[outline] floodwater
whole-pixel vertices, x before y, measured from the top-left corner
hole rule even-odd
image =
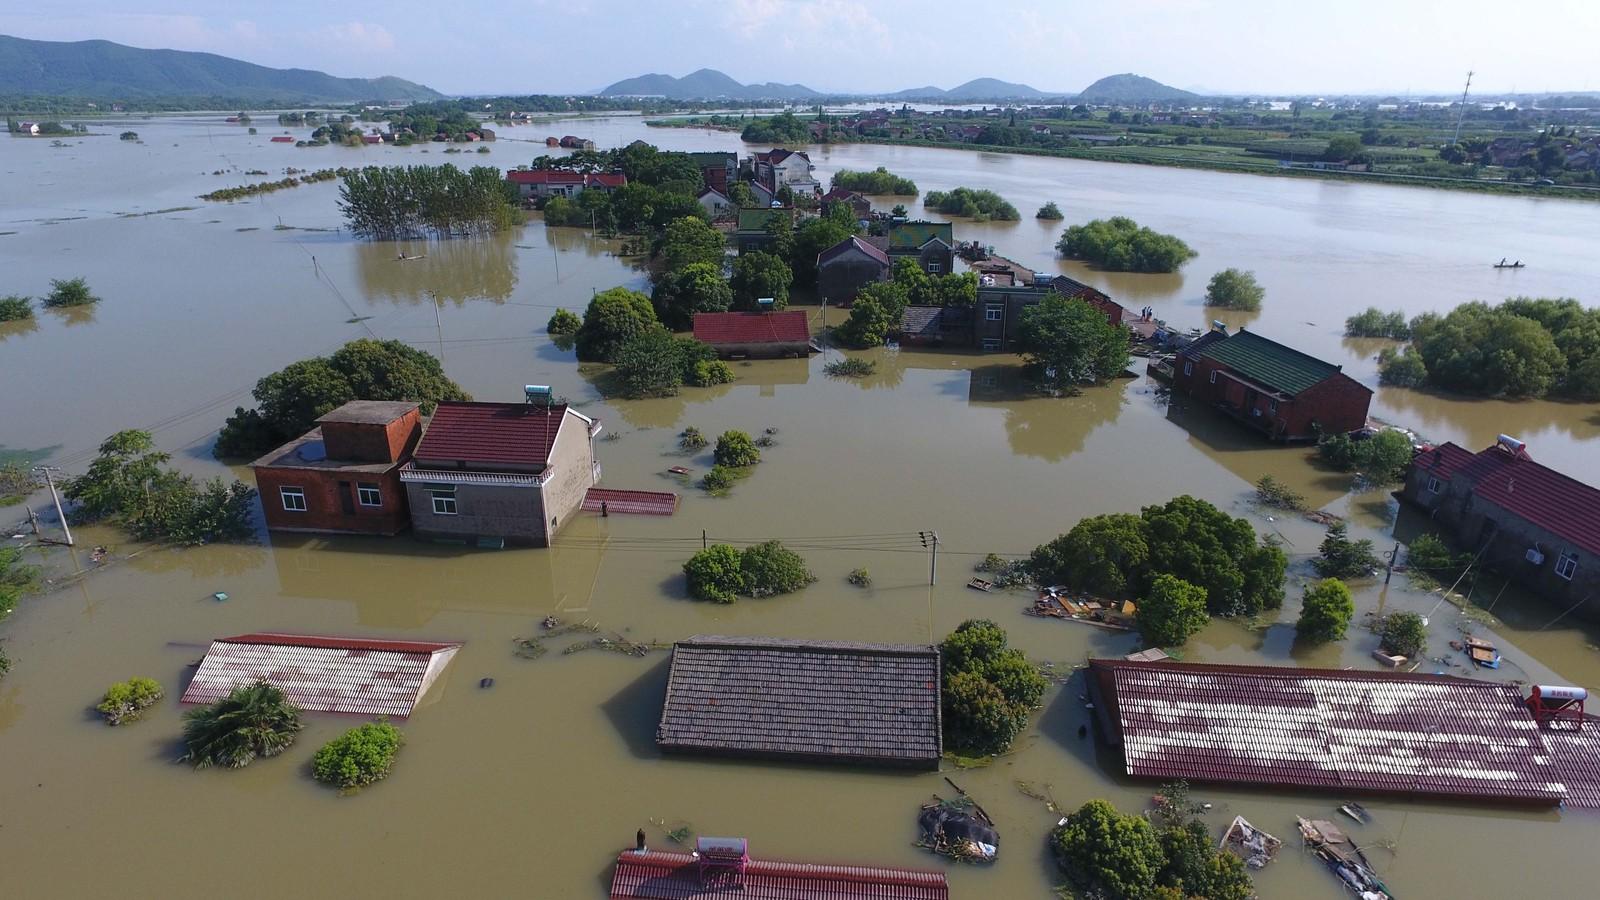
[[[1282,535],[1293,558],[1287,609],[1260,631],[1216,621],[1186,648],[1187,660],[1368,667],[1376,638],[1359,627],[1335,647],[1297,647],[1291,624],[1321,529],[1252,508],[1250,482],[1270,472],[1387,546],[1397,509],[1385,491],[1352,491],[1349,478],[1315,468],[1304,450],[1267,447],[1200,410],[1168,410],[1143,376],[1062,400],[1028,395],[1009,356],[873,351],[879,372],[862,382],[829,379],[821,358],[736,365],[737,383],[647,402],[604,402],[589,371],[544,338],[543,322],[556,307],[580,310],[594,290],[645,280],[608,242],[537,223],[484,241],[363,245],[341,232],[332,182],[227,205],[193,199],[208,189],[281,177],[281,168],[449,161],[507,167],[542,153],[545,133],[582,133],[609,147],[641,137],[668,148],[743,149],[733,134],[651,128],[627,117],[505,129],[489,154],[443,155],[439,147],[293,149],[200,115],[97,125],[110,136],[0,142],[0,262],[9,291],[43,295],[51,278],[84,276],[105,301],[86,314],[0,328],[0,452],[25,451],[80,473],[100,439],[120,428],[147,427],[188,471],[228,475],[208,454],[214,432],[262,374],[367,334],[410,341],[442,356],[448,373],[480,399],[517,399],[522,383],[546,382],[607,424],[600,453],[608,486],[681,490],[677,516],[574,519],[553,550],[473,551],[398,540],[264,537],[256,546],[144,549],[103,528],[80,529],[77,551],[51,551],[54,570],[92,567],[85,548],[111,544],[113,562],[23,606],[0,630],[15,667],[0,685],[0,896],[209,895],[407,896],[443,891],[466,896],[601,897],[613,856],[643,826],[657,846],[670,828],[748,836],[758,856],[945,867],[913,844],[918,804],[949,787],[936,775],[659,757],[652,746],[667,654],[638,659],[599,651],[518,659],[511,648],[549,613],[649,641],[712,633],[934,642],[969,616],[993,617],[1032,658],[1068,671],[1087,657],[1136,650],[1137,637],[1022,615],[1028,597],[965,590],[972,563],[986,553],[1021,554],[1082,518],[1195,493]],[[1026,213],[1055,199],[1072,222],[1119,213],[1186,238],[1202,254],[1176,276],[1107,275],[1052,258],[1058,224],[957,225],[1023,263],[1070,273],[1186,328],[1209,321],[1199,301],[1210,273],[1229,265],[1256,270],[1269,295],[1260,315],[1223,317],[1340,362],[1371,385],[1376,344],[1341,339],[1342,318],[1370,304],[1416,312],[1518,293],[1596,298],[1588,204],[908,148],[848,146],[814,150],[823,171],[884,165],[927,188],[992,187]],[[465,647],[405,728],[409,741],[388,781],[341,798],[308,777],[311,752],[354,720],[316,714],[293,751],[233,773],[174,765],[182,713],[174,699],[210,637],[257,630],[465,640]],[[1507,812],[1402,800],[1368,802],[1377,820],[1358,832],[1398,896],[1579,894],[1600,875],[1600,816],[1582,812]],[[985,805],[1002,830],[1002,861],[990,868],[947,866],[956,897],[1045,897],[1056,880],[1043,840],[1056,815],[1016,786],[1045,785],[1064,809],[1098,796],[1137,811],[1154,786],[1124,779],[1078,728],[1089,720],[1077,678],[1055,691],[1015,751],[983,769],[947,773]],[[1484,446],[1503,430],[1525,438],[1536,457],[1593,484],[1600,416],[1592,405],[1470,402],[1382,388],[1374,411],[1437,438]],[[702,536],[740,542],[780,537],[805,555],[820,581],[800,594],[721,607],[687,601],[678,572]],[[1494,598],[1508,678],[1600,686],[1594,633],[1514,591]],[[674,434],[689,424],[705,431],[779,429],[762,465],[727,498],[712,498],[661,473],[670,464],[706,469],[709,455],[678,456]],[[1295,814],[1330,814],[1330,796],[1201,789],[1217,829],[1236,813],[1288,839]],[[108,730],[87,711],[108,683],[138,674],[159,678],[170,697],[136,725]],[[1413,608],[1431,615],[1436,656],[1467,619],[1400,577],[1358,587],[1361,610]],[[1256,882],[1263,897],[1339,898],[1343,889],[1292,844]],[[937,585],[916,532],[940,533]],[[1530,263],[1510,274],[1488,268],[1503,255]],[[870,568],[872,589],[845,583],[854,567]],[[116,141],[130,127],[145,143]]]

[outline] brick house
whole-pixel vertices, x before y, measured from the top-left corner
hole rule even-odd
[[[693,338],[710,346],[723,358],[774,358],[803,357],[816,350],[811,342],[806,314],[802,309],[770,312],[727,312],[695,314],[693,322]]]
[[[1475,454],[1451,442],[1417,453],[1399,496],[1426,511],[1464,549],[1476,555],[1482,564],[1516,581],[1564,610],[1582,603],[1575,613],[1591,621],[1600,621],[1600,490],[1535,462],[1521,442],[1503,435],[1496,444]]]
[[[739,254],[752,251],[765,251],[769,249],[774,239],[767,229],[770,222],[775,219],[787,217],[793,224],[796,210],[789,207],[767,207],[765,208],[741,208],[738,212],[736,229],[733,236],[735,248]]]
[[[499,548],[507,544],[548,546],[560,528],[580,509],[586,491],[600,480],[600,467],[594,455],[594,442],[602,427],[599,422],[560,403],[445,402],[438,406],[412,458],[398,473],[408,493],[413,531],[421,538]]]
[[[597,190],[607,193],[627,184],[626,176],[620,173],[582,173],[561,169],[544,170],[512,170],[507,173],[507,181],[516,186],[522,199],[547,199],[555,196],[574,197],[586,189]]]
[[[726,195],[737,178],[737,154],[733,152],[693,152],[688,154],[700,171],[705,186]]]
[[[890,272],[890,260],[886,252],[863,238],[854,235],[822,251],[817,258],[817,292],[822,301],[846,305],[853,302],[859,290],[867,284],[889,280]]]
[[[871,217],[871,204],[869,199],[859,193],[847,189],[835,187],[831,189],[820,198],[820,204],[825,213],[834,203],[844,203],[851,209],[855,219],[863,222]]]
[[[953,272],[954,256],[953,226],[949,223],[938,223],[918,221],[895,223],[888,233],[887,251],[891,259],[913,258],[928,275],[939,276]]]
[[[1173,389],[1216,408],[1277,441],[1315,441],[1320,435],[1352,432],[1365,427],[1373,391],[1343,373],[1340,366],[1318,359],[1248,331],[1242,330],[1224,339],[1184,348],[1175,362]]]
[[[316,420],[317,427],[251,463],[267,526],[272,531],[394,535],[410,524],[406,494],[399,477],[399,468],[409,459],[423,431],[418,403],[413,402],[356,400],[343,405]]]

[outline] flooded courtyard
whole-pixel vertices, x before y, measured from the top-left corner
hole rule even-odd
[[[956,897],[1045,897],[1058,879],[1043,838],[1058,816],[1017,786],[1048,792],[1065,810],[1103,796],[1127,812],[1143,808],[1155,785],[1127,780],[1090,736],[1081,675],[1050,691],[1032,729],[990,767],[948,773],[992,814],[1002,835],[1001,861],[988,869],[953,865],[913,847],[918,804],[949,789],[939,776],[661,756],[653,746],[668,654],[635,658],[598,650],[520,659],[513,648],[549,614],[647,642],[711,633],[935,643],[967,617],[994,618],[1031,657],[1066,675],[1087,657],[1137,650],[1138,636],[1025,616],[1029,595],[967,591],[972,564],[989,552],[1018,557],[1084,518],[1195,494],[1282,536],[1292,562],[1280,621],[1256,630],[1217,620],[1185,647],[1185,660],[1369,668],[1377,637],[1359,627],[1333,647],[1296,646],[1292,622],[1322,529],[1252,505],[1252,482],[1271,473],[1385,548],[1409,525],[1386,490],[1354,490],[1350,476],[1318,469],[1307,451],[1269,446],[1202,409],[1169,408],[1143,375],[1061,400],[1030,394],[1009,355],[871,350],[878,372],[861,382],[825,376],[827,358],[735,364],[736,383],[646,402],[603,400],[592,370],[546,339],[543,323],[557,307],[581,311],[594,290],[647,283],[612,242],[537,222],[483,241],[364,245],[340,230],[336,182],[304,186],[228,205],[194,199],[206,190],[280,177],[283,167],[452,162],[510,167],[542,153],[546,133],[587,135],[604,148],[641,138],[669,149],[746,149],[733,134],[647,127],[631,116],[504,129],[489,154],[444,155],[433,147],[288,148],[206,116],[134,120],[140,145],[109,137],[0,143],[0,261],[10,290],[40,296],[52,278],[85,277],[105,301],[78,317],[42,311],[32,326],[0,325],[0,447],[80,474],[100,440],[120,428],[147,428],[188,472],[228,474],[209,454],[216,429],[262,375],[362,336],[403,339],[442,357],[447,374],[480,400],[519,400],[523,383],[548,383],[607,427],[599,452],[608,487],[680,491],[676,516],[574,519],[551,550],[479,551],[384,539],[263,536],[256,545],[145,549],[104,528],[80,528],[76,550],[50,550],[53,571],[95,570],[23,603],[0,631],[15,667],[0,685],[0,896],[122,895],[147,884],[170,896],[277,895],[603,897],[612,858],[642,826],[656,846],[672,828],[749,837],[755,856],[947,868]],[[957,238],[981,240],[1024,265],[1070,274],[1184,328],[1207,324],[1203,286],[1222,267],[1252,268],[1268,292],[1263,312],[1220,316],[1329,360],[1373,386],[1378,342],[1342,339],[1343,318],[1370,305],[1417,313],[1518,294],[1596,300],[1591,207],[1582,203],[854,144],[811,150],[820,174],[883,165],[927,189],[990,187],[1027,214],[1052,199],[1067,222],[956,223]],[[294,750],[240,771],[195,772],[175,762],[182,713],[174,698],[212,637],[267,630],[466,642],[405,729],[408,741],[389,780],[344,798],[308,777],[311,752],[355,721],[315,714]],[[1376,820],[1357,834],[1399,897],[1578,894],[1599,875],[1600,816],[1583,812],[1494,810],[1390,798],[1366,803]],[[1595,484],[1600,411],[1591,404],[1473,401],[1380,388],[1373,414],[1475,450],[1510,432],[1542,462]],[[687,600],[679,568],[703,538],[743,544],[778,537],[805,557],[820,581],[799,594],[718,607]],[[1514,590],[1494,602],[1506,667],[1493,677],[1600,687],[1600,652],[1589,628]],[[1118,213],[1183,238],[1201,254],[1177,276],[1109,275],[1054,257],[1061,226]],[[672,464],[705,471],[710,454],[680,455],[675,434],[690,424],[705,432],[778,430],[756,473],[719,499],[664,472]],[[1288,839],[1295,815],[1330,814],[1335,796],[1199,789],[1217,830],[1237,813]],[[1356,585],[1359,610],[1406,608],[1430,615],[1436,657],[1469,617],[1401,577]],[[136,725],[107,730],[88,709],[107,685],[137,674],[160,679],[169,697]],[[1341,898],[1341,885],[1296,847],[1255,879],[1262,897]],[[937,584],[917,533],[939,532]],[[1534,849],[1552,865],[1511,866],[1506,857]],[[96,569],[86,550],[109,544],[113,562]],[[1489,268],[1503,255],[1530,263],[1514,273]],[[845,582],[856,567],[872,571],[870,590]],[[809,307],[814,329],[843,313]]]

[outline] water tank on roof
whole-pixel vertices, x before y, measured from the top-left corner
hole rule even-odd
[[[1525,442],[1505,434],[1500,434],[1497,438],[1497,445],[1512,453],[1517,453],[1523,450],[1526,446]]]
[[[1584,700],[1587,696],[1587,690],[1581,687],[1552,685],[1538,685],[1534,689],[1540,697],[1544,699],[1575,700]]]
[[[757,303],[760,310],[766,312],[770,312],[774,308],[775,302],[774,298],[758,298]]]
[[[525,401],[530,404],[549,405],[553,396],[552,388],[547,385],[524,385]]]

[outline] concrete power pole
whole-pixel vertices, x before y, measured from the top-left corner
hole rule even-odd
[[[74,539],[70,530],[53,478],[54,473],[60,471],[55,467],[41,466],[34,469],[43,474],[46,480],[65,535],[67,546],[74,546]]]
[[[918,533],[923,546],[931,550],[930,569],[930,577],[929,586],[936,585],[937,561],[937,550],[939,543],[939,538],[936,532],[930,531],[924,531]]]
[[[1471,82],[1474,72],[1469,70],[1460,103],[1460,108],[1452,144],[1458,143],[1466,109],[1466,105]]]

